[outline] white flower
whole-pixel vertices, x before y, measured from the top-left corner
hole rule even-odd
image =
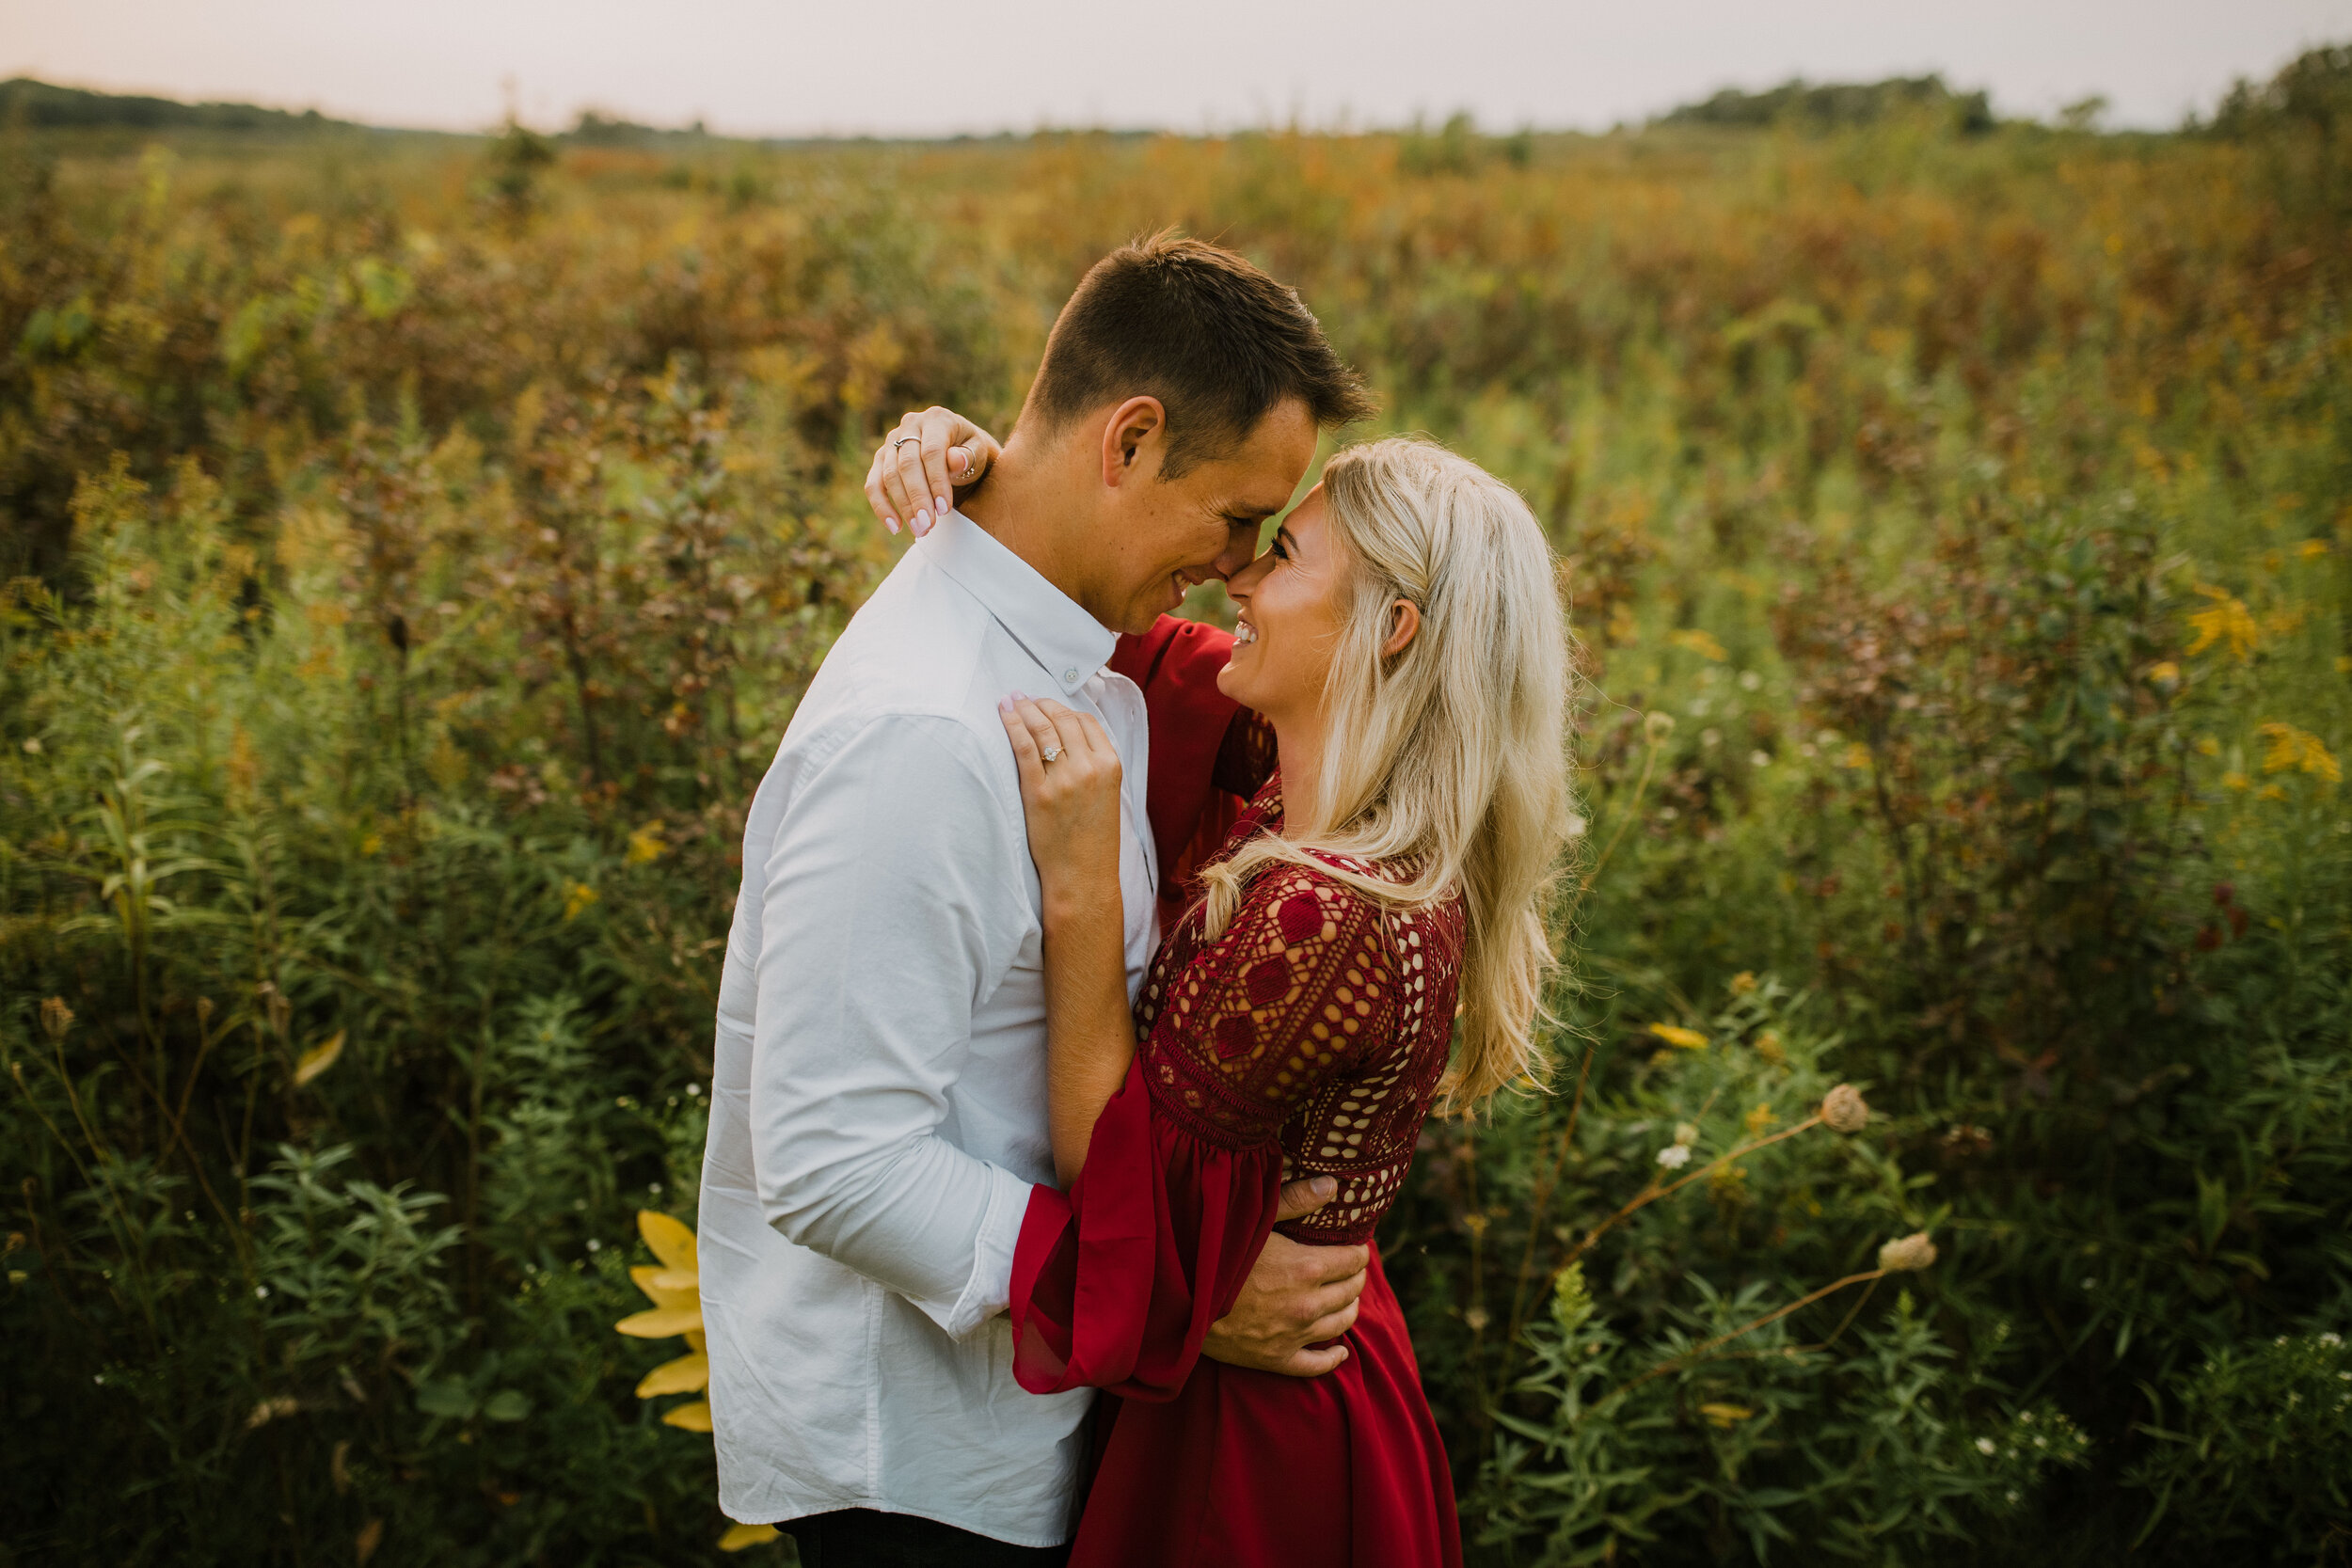
[[[2323,1332],[2317,1337],[2319,1343],[2332,1347],[2342,1343],[2341,1336],[2333,1332]]]
[[[1996,1452],[1997,1446],[1992,1438],[1981,1436],[1976,1440],[1976,1446],[1981,1453],[1990,1456]]]
[[[1694,1145],[1698,1141],[1699,1132],[1695,1125],[1688,1122],[1677,1122],[1673,1138],[1676,1144],[1687,1148]]]
[[[1671,1170],[1677,1170],[1687,1165],[1691,1157],[1691,1150],[1687,1146],[1677,1143],[1661,1149],[1656,1159],[1661,1165]]]
[[[266,1299],[271,1294],[267,1287],[257,1285],[254,1289],[254,1294],[257,1300]]]
[[[699,1096],[702,1088],[698,1083],[689,1083],[685,1087],[685,1093],[690,1097]]]
[[[599,1251],[601,1246],[600,1241],[592,1238],[587,1241],[586,1249],[592,1253]]]

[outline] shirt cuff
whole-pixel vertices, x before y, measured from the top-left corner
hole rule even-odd
[[[989,1164],[989,1198],[975,1243],[973,1270],[960,1297],[943,1313],[928,1303],[917,1303],[949,1336],[961,1339],[989,1319],[1009,1310],[1013,1259],[1032,1185],[1000,1167]]]

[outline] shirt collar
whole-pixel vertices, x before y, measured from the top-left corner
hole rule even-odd
[[[1073,694],[1104,665],[1116,646],[1116,636],[1019,556],[960,512],[950,512],[914,546],[926,552],[930,561],[976,597],[1061,689],[1065,696]]]

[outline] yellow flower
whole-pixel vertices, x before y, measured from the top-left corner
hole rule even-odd
[[[2296,553],[2302,559],[2308,561],[2316,560],[2325,556],[2329,552],[2329,546],[2324,541],[2313,539],[2306,541],[2297,547]]]
[[[1871,761],[1871,755],[1867,746],[1859,741],[1850,743],[1840,760],[1840,766],[1850,769],[1857,769],[1868,767]]]
[[[615,1330],[629,1337],[650,1338],[684,1335],[691,1354],[652,1369],[636,1386],[637,1398],[647,1399],[670,1393],[699,1392],[708,1388],[709,1371],[699,1291],[698,1258],[694,1232],[674,1217],[652,1211],[639,1212],[640,1234],[659,1259],[659,1266],[637,1265],[629,1270],[632,1280],[655,1305],[614,1324]],[[675,1406],[661,1417],[663,1423],[685,1430],[707,1433],[712,1430],[711,1410],[706,1398]]]
[[[740,1551],[750,1546],[777,1539],[780,1533],[776,1526],[766,1524],[739,1524],[734,1525],[724,1533],[717,1544],[719,1551],[732,1553]]]
[[[1690,1028],[1661,1022],[1653,1022],[1647,1026],[1648,1033],[1674,1046],[1689,1050],[1704,1050],[1709,1042],[1705,1035]]]
[[[589,906],[597,901],[599,895],[594,888],[584,883],[576,881],[569,885],[563,915],[563,920],[569,921],[575,918]]]
[[[2195,743],[2195,749],[2200,754],[2210,757],[2218,754],[2220,748],[2217,739],[2212,736],[2200,736]]]
[[[1704,629],[1691,628],[1670,633],[1668,640],[1672,644],[1695,653],[1712,662],[1725,662],[1728,657],[1726,652],[1716,639]]]
[[[1787,1055],[1778,1030],[1767,1029],[1758,1035],[1756,1041],[1756,1049],[1758,1056],[1770,1066],[1778,1067],[1786,1065]]]
[[[1743,1117],[1743,1126],[1751,1137],[1759,1136],[1777,1119],[1770,1102],[1760,1102]]]
[[[2234,770],[2225,771],[2220,782],[2225,788],[2242,791],[2250,787],[2250,781],[2244,773]]]
[[[648,863],[659,859],[668,848],[660,822],[652,822],[640,827],[629,835],[625,858],[628,864]]]
[[[2180,680],[2181,673],[2178,664],[2169,659],[2152,666],[2148,672],[2148,677],[2153,683],[2167,687],[2177,685]]]
[[[2243,601],[2217,588],[2198,584],[2194,592],[2216,601],[2215,608],[2189,616],[2189,623],[2198,635],[2186,651],[2192,657],[2217,642],[2226,641],[2233,657],[2244,663],[2259,641],[2259,627]]]
[[[2317,736],[2281,721],[2262,723],[2258,730],[2268,741],[2262,766],[2265,774],[2294,769],[2316,775],[2332,784],[2342,782],[2341,767]]]
[[[1730,990],[1734,995],[1746,995],[1756,990],[1757,982],[1753,972],[1741,972],[1733,977],[1729,983]]]
[[[1700,1413],[1711,1425],[1723,1430],[1729,1430],[1740,1422],[1752,1418],[1756,1413],[1750,1408],[1729,1403],[1710,1402],[1701,1404],[1698,1408]]]

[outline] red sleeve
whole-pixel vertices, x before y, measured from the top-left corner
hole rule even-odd
[[[1148,633],[1120,637],[1108,667],[1136,683],[1145,699],[1151,738],[1147,802],[1161,875],[1162,929],[1170,929],[1184,905],[1189,883],[1201,862],[1217,850],[1247,800],[1272,771],[1271,732],[1256,715],[1222,694],[1216,680],[1231,655],[1232,635],[1216,627],[1163,614]]]
[[[1274,1224],[1281,1174],[1280,1124],[1381,1030],[1393,983],[1376,911],[1365,896],[1306,870],[1282,868],[1260,876],[1224,935],[1145,999],[1154,1022],[1123,1086],[1095,1124],[1085,1168],[1069,1194],[1034,1187],[1018,1243],[1010,1289],[1016,1375],[1024,1387],[1041,1394],[1090,1385],[1146,1401],[1171,1399],[1191,1370],[1210,1324],[1228,1311]]]

